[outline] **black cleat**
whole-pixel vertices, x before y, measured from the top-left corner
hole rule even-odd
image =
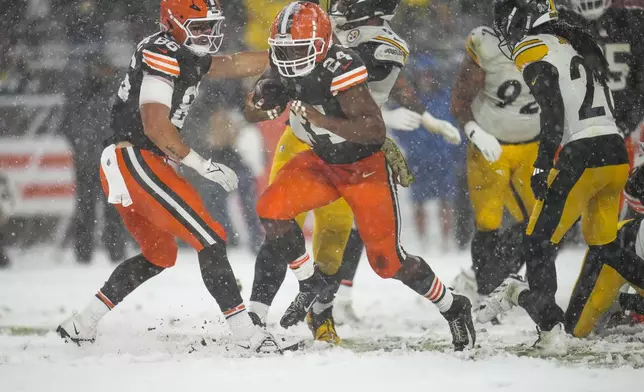
[[[476,334],[472,319],[472,306],[470,301],[467,297],[457,294],[453,294],[454,299],[451,308],[442,314],[448,322],[453,339],[452,343],[453,343],[455,351],[463,351],[466,347],[473,348],[476,340]]]
[[[316,292],[299,292],[296,297],[288,307],[285,312],[280,321],[280,325],[285,329],[295,325],[304,320],[308,312],[312,306],[317,300],[319,296]]]
[[[297,324],[305,319],[307,314],[315,302],[320,298],[324,298],[333,287],[328,285],[317,270],[316,270],[314,274],[309,278],[300,282],[300,291],[286,310],[280,321],[280,325],[286,329]]]

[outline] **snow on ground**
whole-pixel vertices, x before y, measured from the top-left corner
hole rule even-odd
[[[358,352],[344,348],[329,349],[316,346],[305,351],[270,357],[242,357],[210,342],[226,337],[228,332],[216,305],[202,285],[195,253],[186,249],[180,253],[178,265],[148,282],[104,318],[95,345],[80,348],[63,342],[53,334],[20,336],[0,335],[0,391],[36,391],[192,391],[221,388],[246,391],[308,391],[351,390],[388,391],[395,389],[498,391],[566,391],[606,391],[639,386],[644,371],[627,366],[606,367],[546,359],[520,357],[501,351],[504,346],[532,342],[536,335],[533,325],[522,310],[512,311],[500,327],[478,326],[481,350],[492,349],[491,354],[472,358],[468,354],[437,351],[418,351],[406,350]],[[0,271],[0,326],[54,327],[73,310],[80,309],[109,275],[113,267],[102,257],[90,266],[79,266],[68,260],[55,262],[62,257],[45,248],[23,253],[12,270]],[[361,263],[353,295],[357,312],[364,320],[364,326],[339,326],[340,336],[356,339],[383,337],[417,338],[425,335],[433,340],[449,340],[447,325],[432,306],[396,281],[383,281],[372,272],[367,263]],[[583,250],[564,251],[558,262],[560,285],[558,300],[564,305],[576,278]],[[447,283],[469,262],[467,253],[454,252],[444,255],[430,252],[423,255]],[[275,325],[296,291],[296,280],[289,274],[269,316],[273,329],[290,335],[309,336],[304,325],[285,332]],[[241,251],[232,251],[230,256],[235,272],[244,284],[244,296],[248,299],[253,273],[253,257]],[[617,346],[608,345],[619,352],[623,340],[618,339]]]

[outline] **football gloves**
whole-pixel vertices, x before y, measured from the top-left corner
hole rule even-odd
[[[481,152],[485,158],[487,160],[492,163],[497,161],[500,157],[502,153],[501,145],[495,137],[484,130],[474,121],[470,121],[463,127],[468,138]]]
[[[191,149],[188,155],[180,161],[181,163],[192,168],[205,178],[221,185],[228,193],[236,189],[238,185],[238,178],[234,171],[225,165],[207,160]]]
[[[383,120],[387,128],[402,131],[412,131],[420,127],[421,119],[421,115],[403,107],[392,110],[383,110],[382,113]]]

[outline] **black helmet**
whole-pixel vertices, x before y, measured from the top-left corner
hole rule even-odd
[[[395,14],[397,8],[401,0],[329,0],[328,5],[328,11],[335,25],[340,26],[347,24],[366,20],[373,17],[378,17],[387,20],[391,20]]]
[[[511,52],[515,45],[533,29],[546,23],[558,19],[558,13],[555,7],[554,0],[494,0],[494,29],[501,41],[501,45],[507,45]]]

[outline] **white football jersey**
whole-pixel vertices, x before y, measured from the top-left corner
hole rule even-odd
[[[375,102],[380,106],[386,102],[401,70],[405,65],[409,52],[406,42],[393,31],[386,21],[382,26],[360,26],[347,30],[334,29],[334,33],[339,42],[343,46],[351,48],[357,52],[365,63],[370,76],[368,85]],[[377,75],[372,71],[377,65],[391,64],[390,70],[387,75]]]
[[[595,80],[591,72],[584,63],[583,59],[567,41],[562,38],[547,34],[527,36],[515,46],[513,57],[517,68],[522,71],[528,64],[539,61],[545,61],[555,66],[558,71],[560,89],[564,105],[565,119],[564,134],[561,142],[562,146],[571,141],[592,137],[619,133],[613,114],[613,98],[609,88],[601,85],[599,81]]]
[[[485,84],[472,103],[471,107],[475,120],[484,130],[493,135],[502,143],[518,143],[530,141],[536,139],[540,132],[539,107],[520,73],[511,60],[504,55],[499,48],[499,40],[492,29],[484,26],[474,29],[469,35],[466,48],[469,55],[485,71]]]

